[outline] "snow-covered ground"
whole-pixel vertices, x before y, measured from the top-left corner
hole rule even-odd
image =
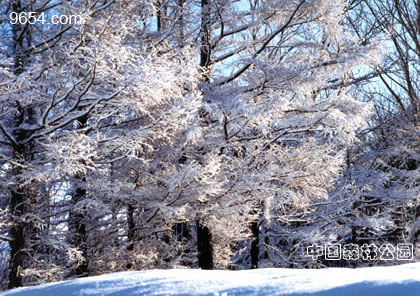
[[[2,296],[37,296],[102,295],[124,296],[139,295],[275,295],[311,295],[364,296],[368,295],[393,296],[420,296],[420,263],[413,263],[398,266],[386,267],[376,267],[352,269],[337,268],[313,270],[281,269],[265,269],[242,271],[213,271],[180,269],[166,270],[155,270],[132,272],[122,272],[25,288],[17,289],[1,293]]]

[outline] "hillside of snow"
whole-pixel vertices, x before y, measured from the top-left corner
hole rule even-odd
[[[154,270],[130,272],[123,272],[47,284],[33,287],[21,288],[0,293],[3,296],[43,296],[98,295],[126,296],[139,295],[293,295],[314,295],[365,296],[369,295],[392,296],[420,296],[420,263],[414,263],[389,267],[374,267],[353,269],[335,268],[313,270],[283,269],[264,269],[241,271],[216,271],[177,269],[169,270]]]

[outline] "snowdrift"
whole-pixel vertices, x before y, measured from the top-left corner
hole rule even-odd
[[[144,295],[281,295],[313,295],[364,296],[368,295],[393,296],[420,296],[420,263],[412,263],[403,265],[387,267],[373,267],[353,269],[335,268],[312,270],[284,269],[265,269],[241,271],[215,271],[176,269],[170,270],[155,270],[115,273],[30,287],[16,289],[0,293],[4,296],[37,296],[104,295],[121,296]]]

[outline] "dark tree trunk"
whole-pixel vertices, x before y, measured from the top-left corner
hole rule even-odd
[[[130,251],[129,252],[134,250],[134,246],[136,233],[136,225],[134,215],[135,211],[135,207],[131,204],[127,203],[127,216],[126,214],[127,221],[127,251]],[[136,176],[134,180],[134,184],[135,184],[134,188],[136,191],[138,184],[138,180],[140,176],[138,172],[136,170]],[[134,265],[129,261],[126,266],[127,269],[131,269]]]
[[[251,258],[251,267],[252,269],[256,269],[258,268],[259,258],[259,228],[258,221],[254,221],[256,222],[252,222],[251,226],[252,236],[251,248],[250,252]]]
[[[162,28],[162,4],[160,0],[159,0],[156,2],[157,16],[157,31],[160,32],[161,32]]]
[[[127,238],[128,242],[127,249],[128,251],[132,251],[134,247],[135,226],[134,217],[134,208],[132,205],[128,205],[127,208],[127,227],[128,225],[127,234]]]
[[[184,38],[185,40],[184,33],[184,1],[186,0],[178,0],[178,5],[179,17],[178,21],[179,31],[179,47],[182,48],[184,47]]]
[[[9,279],[8,288],[11,289],[23,286],[22,285],[22,277],[20,274],[20,269],[22,269],[24,258],[24,226],[22,221],[19,221],[20,216],[24,213],[24,203],[25,197],[23,192],[18,189],[11,192],[11,207],[13,218],[12,224],[10,230],[10,234],[13,239],[10,243]]]
[[[24,34],[20,31],[27,29],[22,26],[18,21],[17,23],[12,25],[13,44],[14,62],[14,72],[17,76],[22,73],[24,69],[24,50],[23,46],[24,42],[23,42],[26,34]],[[22,5],[20,0],[15,0],[17,1],[12,1],[11,12],[19,13],[22,12]]]
[[[12,216],[10,234],[13,239],[10,243],[9,278],[8,288],[22,287],[22,277],[19,272],[23,267],[25,255],[24,249],[27,247],[25,243],[25,234],[34,240],[38,239],[35,228],[30,224],[26,224],[20,218],[29,212],[35,201],[37,191],[34,184],[26,185],[21,185],[20,175],[24,172],[25,163],[32,158],[33,142],[20,144],[32,134],[15,128],[14,134],[17,144],[13,148],[13,152],[17,165],[14,166],[13,173],[16,178],[16,183],[11,191],[10,207]],[[18,104],[19,114],[15,126],[18,127],[25,121],[29,123],[33,123],[33,119],[34,113],[32,108],[23,108]]]
[[[79,202],[85,200],[87,195],[86,184],[87,183],[86,176],[82,174],[79,174],[73,177],[79,182],[75,182],[74,186],[75,186],[73,193],[71,204],[72,208],[69,213],[69,221],[71,233],[71,244],[76,247],[80,250],[82,254],[83,260],[79,266],[77,266],[72,275],[73,276],[83,277],[84,276],[88,276],[88,268],[89,264],[88,251],[88,237],[86,221],[87,217],[87,213],[85,211],[81,212],[75,212],[73,209]],[[80,120],[77,122],[78,128],[82,128],[86,126],[88,121],[88,117],[87,115],[78,119]]]
[[[127,205],[127,250],[129,251],[133,251],[134,247],[135,234],[135,230],[134,211],[134,207],[131,205]],[[129,271],[133,266],[132,262],[130,262],[130,258],[127,263],[126,267]]]
[[[82,252],[83,260],[80,265],[76,267],[72,276],[76,276],[80,277],[88,275],[88,264],[89,266],[88,257],[87,232],[86,226],[85,215],[81,213],[70,210],[69,217],[70,229],[72,233],[71,244],[77,247]],[[76,206],[76,204],[84,199],[86,195],[86,189],[81,187],[77,187],[74,192],[72,199],[72,207]],[[86,183],[86,179],[82,177],[81,181]]]
[[[200,65],[204,70],[203,82],[208,83],[210,80],[210,61],[211,55],[210,48],[209,15],[209,4],[208,0],[201,0],[201,27],[200,32],[201,36],[200,41],[201,41],[200,56]],[[203,269],[213,269],[213,254],[210,230],[205,226],[201,225],[200,221],[196,221],[197,235],[197,242],[199,267]]]
[[[212,270],[214,266],[213,261],[213,250],[211,240],[211,234],[209,228],[201,224],[200,221],[196,221],[197,235],[198,260],[199,267],[202,269]]]
[[[211,54],[210,35],[209,26],[210,16],[208,4],[208,0],[201,0],[201,37],[200,60],[200,66],[205,70],[204,77],[204,82],[209,82],[210,78],[210,66]]]
[[[135,218],[135,214],[136,208],[132,205],[128,204],[127,207],[127,212],[126,216],[127,220],[127,252],[128,250],[130,252],[134,250],[134,247],[137,239],[138,242],[138,236],[136,228]],[[130,259],[130,255],[129,253],[128,263],[127,261],[126,267],[128,270],[132,268],[133,268],[133,264],[131,260]]]
[[[17,288],[22,286],[23,282],[20,272],[23,266],[25,255],[24,251],[25,245],[24,233],[25,231],[25,226],[21,218],[26,212],[25,206],[26,198],[25,189],[16,184],[16,188],[11,191],[10,210],[11,208],[12,220],[10,230],[10,234],[13,240],[10,243],[9,279],[8,286],[9,289]],[[25,152],[25,147],[22,145],[17,145],[14,149],[14,156],[18,159],[20,164],[24,164]],[[21,166],[16,166],[14,169],[14,175],[18,176],[23,172]],[[23,112],[22,112],[16,126],[23,122],[24,116]],[[16,138],[20,141],[23,136],[18,134]]]
[[[210,64],[211,56],[210,33],[210,19],[209,0],[201,0],[201,6],[200,43],[200,65],[204,71],[202,81],[207,84],[210,80]],[[213,269],[214,266],[213,259],[212,237],[209,228],[201,224],[201,223],[198,219],[196,222],[197,240],[198,260],[198,264],[201,269]]]
[[[419,34],[420,36],[420,0],[417,0],[417,17],[416,26],[417,34]]]
[[[13,147],[13,154],[17,164],[13,168],[13,172],[17,182],[11,191],[10,206],[12,218],[10,229],[10,235],[13,239],[9,244],[10,250],[8,288],[11,289],[23,286],[23,279],[20,273],[23,267],[25,256],[25,234],[26,226],[21,218],[27,211],[26,204],[34,199],[28,195],[35,189],[30,190],[27,185],[23,186],[19,185],[20,180],[19,176],[24,172],[23,168],[26,160],[31,158],[32,143],[22,144],[31,134],[17,128],[26,121],[33,124],[33,117],[34,113],[32,108],[24,108],[17,102],[18,115],[15,124],[15,129],[13,133],[16,143]],[[12,27],[14,62],[14,71],[15,75],[22,74],[24,67],[24,53],[23,42],[25,37],[28,33],[24,34],[22,25],[15,23]],[[12,1],[11,8],[11,12],[19,13],[22,12],[22,5],[20,0]]]

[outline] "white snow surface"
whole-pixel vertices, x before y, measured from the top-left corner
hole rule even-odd
[[[37,296],[104,295],[121,296],[144,295],[281,295],[314,295],[363,296],[367,295],[394,296],[420,296],[420,262],[396,266],[384,267],[372,267],[351,269],[343,268],[313,269],[264,269],[237,271],[216,271],[185,269],[154,270],[114,273],[24,288],[15,289],[0,293],[3,296]]]

